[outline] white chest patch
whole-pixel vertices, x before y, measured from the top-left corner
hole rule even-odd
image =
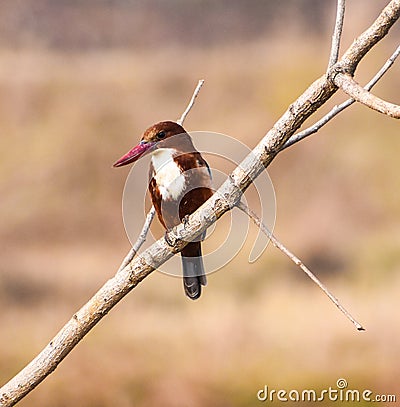
[[[151,158],[155,173],[154,177],[157,183],[158,187],[163,199],[170,199],[177,200],[182,193],[185,187],[185,178],[180,169],[173,159],[174,150],[165,148],[166,149],[158,149],[153,153]]]

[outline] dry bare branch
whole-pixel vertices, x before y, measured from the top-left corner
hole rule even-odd
[[[286,142],[281,151],[289,147],[307,137],[315,133],[320,129],[338,114],[345,109],[355,103],[355,99],[350,98],[344,102],[339,105],[334,106],[329,113],[324,116],[319,120],[311,126],[304,130],[294,135]],[[371,90],[375,84],[379,81],[390,68],[394,63],[397,58],[400,54],[400,45],[388,59],[382,67],[377,73],[363,88],[367,90]]]
[[[9,407],[14,405],[49,375],[87,333],[127,294],[158,267],[184,248],[186,244],[196,238],[228,211],[237,205],[243,193],[253,181],[272,161],[286,142],[304,122],[309,117],[333,95],[338,89],[333,80],[338,71],[353,74],[358,64],[367,52],[386,35],[400,15],[400,0],[391,0],[373,24],[355,40],[341,59],[324,75],[311,84],[301,96],[295,100],[250,154],[243,160],[211,198],[181,224],[177,226],[168,233],[168,239],[162,238],[157,241],[109,280],[100,289],[67,323],[41,352],[22,370],[0,389],[0,407]]]
[[[292,261],[315,283],[328,297],[335,305],[353,324],[359,331],[364,331],[365,329],[346,309],[340,302],[318,278],[314,275],[310,269],[306,267],[304,263],[277,239],[274,235],[264,224],[256,214],[246,205],[240,201],[237,205],[238,208],[250,217],[260,230],[269,238],[273,245],[288,257]]]
[[[337,10],[335,24],[334,32],[332,37],[332,41],[331,50],[328,66],[328,70],[338,61],[340,45],[344,19],[345,13],[345,0],[337,0]]]
[[[184,121],[185,121],[186,117],[192,108],[199,93],[204,83],[204,80],[202,79],[200,80],[199,80],[197,85],[194,91],[191,99],[186,109],[182,115],[177,121],[178,124],[183,125]]]
[[[400,106],[391,103],[383,100],[368,91],[355,81],[351,75],[339,73],[334,77],[334,83],[344,91],[348,95],[352,98],[370,108],[393,118],[400,119]]]
[[[132,246],[129,252],[121,264],[118,271],[120,271],[126,267],[133,259],[136,255],[138,251],[145,241],[153,219],[155,215],[155,209],[153,205],[147,214],[145,222],[137,240]]]

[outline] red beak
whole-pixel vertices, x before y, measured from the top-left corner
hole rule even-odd
[[[113,167],[118,167],[126,165],[136,161],[144,155],[153,147],[155,143],[153,142],[149,142],[141,141],[139,144],[132,149],[126,154],[113,164]]]

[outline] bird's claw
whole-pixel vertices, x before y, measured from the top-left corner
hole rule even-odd
[[[164,235],[164,238],[167,243],[170,247],[173,247],[175,242],[170,238],[169,233],[167,230]]]
[[[186,226],[188,224],[189,220],[189,215],[185,215],[182,219],[181,221],[184,226]]]

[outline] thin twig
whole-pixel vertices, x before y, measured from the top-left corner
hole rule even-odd
[[[253,221],[266,236],[271,240],[272,244],[288,257],[321,289],[336,306],[353,324],[359,331],[365,331],[364,327],[357,321],[353,318],[351,314],[343,307],[339,301],[318,278],[306,267],[302,261],[285,247],[273,234],[264,224],[253,211],[250,210],[247,205],[246,205],[240,201],[236,206],[250,217]]]
[[[351,75],[342,73],[338,73],[334,79],[334,83],[343,90],[346,94],[350,96],[357,101],[366,106],[376,111],[386,115],[393,118],[400,119],[400,106],[386,101],[371,93],[365,89],[359,84],[355,81]]]
[[[338,61],[340,45],[344,19],[345,13],[345,0],[337,0],[337,8],[336,19],[335,23],[334,32],[332,36],[332,40],[331,51],[328,66],[328,70]]]
[[[397,58],[400,54],[400,44],[391,56],[385,63],[375,76],[372,78],[364,88],[367,90],[371,90],[372,88],[382,77],[389,69],[394,63]]]
[[[186,117],[192,108],[199,93],[204,83],[204,80],[202,79],[200,80],[199,80],[197,85],[194,91],[191,99],[186,109],[179,119],[177,121],[178,124],[183,125],[184,120],[185,122]]]
[[[121,264],[118,270],[119,271],[123,270],[133,259],[136,255],[141,246],[143,245],[146,240],[147,234],[151,225],[153,219],[155,215],[155,209],[153,205],[150,210],[147,214],[145,222],[138,238]]]
[[[289,147],[307,137],[315,133],[332,119],[338,114],[345,109],[355,103],[355,99],[350,98],[344,102],[339,105],[334,106],[330,112],[323,117],[313,125],[302,131],[294,135],[288,140],[280,151],[281,151]],[[371,90],[375,84],[379,81],[390,68],[394,63],[397,58],[400,54],[400,45],[385,63],[382,67],[372,79],[364,86],[364,89]]]

